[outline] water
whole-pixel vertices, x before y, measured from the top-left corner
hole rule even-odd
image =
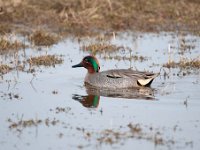
[[[80,43],[76,40],[69,38],[48,49],[43,47],[41,51],[34,49],[26,49],[26,57],[22,57],[23,51],[19,51],[19,59],[25,59],[31,56],[39,56],[47,53],[50,54],[63,55],[64,63],[53,67],[38,67],[35,74],[17,71],[13,71],[4,75],[0,82],[0,118],[1,122],[0,131],[0,149],[7,149],[11,150],[20,149],[105,149],[146,149],[200,149],[200,80],[199,70],[193,69],[189,75],[186,70],[181,72],[179,69],[171,69],[163,68],[162,65],[170,59],[177,60],[184,56],[190,58],[197,58],[200,54],[200,38],[192,35],[181,35],[173,33],[150,34],[134,33],[125,33],[112,38],[110,42],[120,46],[130,47],[131,51],[127,50],[123,50],[111,53],[105,53],[97,54],[102,70],[117,68],[129,68],[152,71],[161,73],[162,74],[153,81],[150,91],[150,98],[143,94],[143,90],[138,91],[131,97],[126,97],[127,93],[121,95],[118,93],[110,94],[100,93],[92,96],[83,83],[86,72],[85,68],[72,69],[71,66],[80,62],[84,56],[90,53],[81,51],[80,48],[89,39],[83,39]],[[129,57],[129,54],[147,57],[145,61],[105,59],[104,58],[116,56]],[[184,51],[184,55],[181,52],[183,40],[196,48]],[[0,60],[8,62],[14,59],[13,55],[2,55]],[[19,125],[20,120],[28,123],[31,119],[35,122],[42,120],[40,122],[27,125],[23,124]],[[131,130],[130,124],[139,127],[140,131],[136,132]],[[169,56],[169,45],[171,48],[171,53]],[[163,76],[165,71],[168,76]],[[136,96],[140,91],[140,97]],[[14,123],[18,123],[18,126],[14,126]],[[159,143],[159,137],[163,142]],[[10,100],[9,92],[12,95]],[[18,97],[14,97],[17,93]]]

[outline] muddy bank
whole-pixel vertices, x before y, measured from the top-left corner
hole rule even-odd
[[[149,0],[151,1],[139,0],[135,1],[129,0],[120,1],[108,0],[52,0],[44,0],[40,1],[36,0],[0,0],[0,34],[15,32],[27,35],[32,33],[36,30],[41,29],[45,30],[46,32],[55,33],[62,35],[77,35],[79,36],[95,34],[101,31],[124,31],[128,30],[137,31],[155,32],[160,31],[175,31],[179,30],[192,32],[199,35],[200,13],[200,2],[197,0],[184,0],[180,1],[168,0]]]

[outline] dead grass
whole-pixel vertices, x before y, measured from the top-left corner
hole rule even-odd
[[[61,64],[63,63],[63,59],[62,59],[60,55],[60,57],[55,55],[47,55],[43,56],[33,57],[27,60],[27,62],[28,62],[30,66],[42,66],[40,65],[45,66],[55,66],[57,64]]]
[[[26,46],[21,42],[16,40],[12,42],[12,41],[6,38],[2,37],[0,37],[0,53],[2,53],[6,52],[10,50],[18,50],[23,48]]]
[[[35,44],[33,45],[40,46],[50,46],[58,42],[58,37],[55,36],[55,35],[47,33],[48,32],[38,30],[38,31],[35,32],[29,36],[29,40],[33,43]]]
[[[83,132],[86,136],[84,137],[87,139],[94,139],[94,138],[97,134],[98,136],[96,139],[99,145],[100,144],[108,144],[112,145],[122,143],[124,144],[123,140],[124,141],[128,139],[140,139],[155,143],[155,146],[160,145],[172,146],[176,142],[172,139],[168,139],[161,134],[161,132],[157,129],[153,129],[153,127],[150,127],[149,131],[144,128],[141,124],[133,124],[131,123],[127,125],[128,129],[128,131],[123,131],[119,129],[118,130],[110,129],[106,129],[99,133],[87,132],[84,129]],[[90,136],[87,136],[88,135]]]
[[[0,22],[0,34],[3,35],[8,34],[6,33],[11,33],[11,26],[7,24],[1,24]]]
[[[191,59],[184,58],[179,61],[180,62],[171,61],[163,65],[165,67],[169,68],[173,68],[188,69],[199,69],[200,67],[200,58],[192,59]]]
[[[4,64],[1,64],[0,67],[0,74],[2,75],[7,73],[11,71],[13,69],[9,66]]]
[[[13,122],[12,123],[9,127],[11,129],[19,128],[23,128],[35,126],[39,125],[42,121],[43,120],[35,120],[31,119],[29,120],[22,120],[18,122],[17,123]],[[8,121],[11,122],[11,120]]]
[[[21,24],[32,29],[36,29],[39,27],[45,30],[50,30],[51,32],[58,33],[78,35],[87,35],[98,32],[102,30],[111,31],[137,30],[142,31],[164,31],[185,30],[199,34],[200,14],[200,2],[197,0],[183,0],[179,1],[171,0],[136,0],[138,1],[126,0],[121,1],[119,0],[39,0],[0,0],[0,25],[7,23],[13,29],[22,27],[18,26]]]
[[[89,51],[93,54],[107,52],[109,53],[110,52],[121,50],[126,48],[122,46],[118,46],[105,42],[99,42],[97,43],[91,43],[87,45],[84,45],[80,48],[84,51]]]
[[[9,128],[9,129],[19,131],[17,132],[21,132],[26,128],[34,127],[39,125],[43,124],[47,126],[53,125],[52,126],[58,125],[56,124],[59,123],[59,120],[54,119],[56,118],[50,120],[49,118],[44,119],[46,120],[36,119],[38,118],[34,119],[23,120],[23,118],[20,120],[16,122],[12,121],[9,117],[8,122],[10,123]]]
[[[105,59],[109,59],[122,60],[126,60],[131,61],[132,60],[136,61],[143,62],[148,60],[148,58],[143,56],[138,56],[136,55],[128,57],[129,56],[118,56],[120,55],[112,56],[106,55],[102,57]]]

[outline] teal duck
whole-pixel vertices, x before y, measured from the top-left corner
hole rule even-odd
[[[87,56],[83,58],[83,59],[79,64],[72,66],[72,68],[81,67],[87,68],[88,72],[84,80],[85,84],[93,86],[99,88],[118,89],[125,88],[131,88],[143,86],[150,86],[152,82],[159,74],[160,73],[155,73],[139,71],[134,70],[130,69],[116,69],[104,71],[100,72],[100,66],[98,61],[96,57],[92,56]]]

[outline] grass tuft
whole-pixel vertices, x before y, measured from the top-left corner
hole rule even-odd
[[[93,43],[86,45],[85,45],[80,48],[84,51],[91,51],[92,54],[101,53],[106,52],[104,51],[109,52],[117,51],[121,49],[125,49],[124,48],[123,46],[118,46],[111,44],[103,42],[104,43]]]
[[[8,51],[9,50],[17,50],[21,49],[25,47],[25,45],[19,41],[16,40],[12,42],[12,41],[2,37],[0,37],[0,53],[3,53]]]
[[[58,38],[56,36],[43,31],[38,31],[34,32],[31,36],[30,34],[29,39],[33,44],[34,42],[34,45],[39,46],[50,46],[57,43],[58,42]]]
[[[198,58],[190,60],[192,59],[189,59],[184,58],[182,59],[178,62],[176,62],[172,61],[167,63],[163,65],[163,67],[172,68],[188,69],[199,69],[200,67],[200,59]]]
[[[10,66],[3,64],[1,65],[0,66],[0,74],[2,75],[7,73],[11,71],[12,69]]]
[[[27,61],[30,65],[31,66],[55,66],[57,64],[61,64],[63,63],[63,59],[55,55],[47,55],[43,56],[33,57],[27,60]]]

